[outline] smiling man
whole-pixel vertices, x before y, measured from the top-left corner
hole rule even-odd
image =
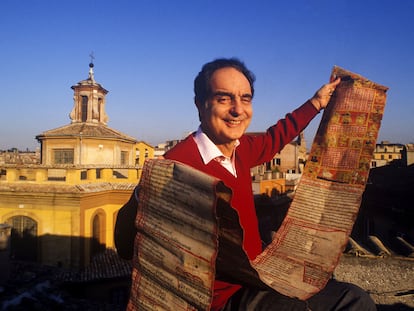
[[[201,128],[202,132],[206,134],[211,141],[226,157],[232,157],[237,141],[245,132],[251,121],[253,112],[252,105],[252,91],[249,80],[237,69],[230,67],[226,67],[216,70],[212,75],[210,81],[207,98],[203,96],[200,98],[196,95],[195,102],[200,114]]]
[[[195,104],[198,110],[200,125],[197,131],[190,135],[163,156],[167,159],[176,160],[220,179],[233,191],[231,206],[237,211],[243,231],[243,247],[251,261],[262,252],[262,245],[254,203],[250,168],[271,160],[287,143],[291,142],[328,103],[333,91],[340,82],[339,78],[322,86],[312,98],[272,126],[262,135],[254,136],[244,135],[253,117],[254,76],[240,60],[232,58],[230,59],[218,59],[204,65],[194,82]],[[266,290],[244,286],[230,280],[226,276],[217,274],[214,286],[214,297],[211,309],[228,311],[239,310],[321,310],[376,310],[375,305],[368,295],[356,286],[331,280],[323,290],[306,301],[302,301],[284,296],[272,290]],[[115,237],[118,251],[122,257],[123,250],[127,249],[124,257],[132,257],[131,245],[125,246],[126,241],[133,241],[133,238],[122,238],[122,231],[129,227],[121,223]],[[126,205],[137,206],[136,193]]]

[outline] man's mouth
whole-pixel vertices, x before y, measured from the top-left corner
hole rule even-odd
[[[231,125],[238,125],[243,121],[239,120],[227,120],[225,121]]]

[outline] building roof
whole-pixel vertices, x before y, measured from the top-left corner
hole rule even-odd
[[[92,259],[91,263],[82,270],[65,276],[66,281],[75,282],[84,282],[99,281],[107,279],[120,278],[129,278],[131,274],[132,270],[132,265],[131,261],[125,260],[119,257],[115,249],[106,249],[104,252],[97,255]]]
[[[412,143],[407,144],[405,145],[408,152],[409,150],[410,152],[414,151],[414,144]]]
[[[66,138],[71,137],[94,138],[104,139],[119,140],[124,141],[132,143],[136,143],[138,141],[136,139],[130,136],[111,128],[104,124],[100,123],[94,123],[77,122],[57,128],[46,131],[36,136],[37,141],[41,141],[46,138]]]
[[[38,194],[42,193],[51,194],[49,193],[58,194],[66,194],[71,193],[71,194],[94,193],[112,190],[121,190],[132,191],[136,187],[135,183],[122,182],[122,183],[98,182],[94,183],[89,183],[73,185],[61,184],[47,184],[25,183],[0,183],[0,192],[27,193],[34,193]]]

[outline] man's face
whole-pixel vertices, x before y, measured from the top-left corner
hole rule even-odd
[[[249,82],[243,74],[232,67],[220,69],[214,72],[210,80],[211,95],[205,104],[201,103],[197,103],[201,119],[201,126],[204,131],[215,144],[220,148],[221,144],[225,148],[233,148],[235,141],[242,136],[250,124],[253,112],[252,107],[252,94]]]

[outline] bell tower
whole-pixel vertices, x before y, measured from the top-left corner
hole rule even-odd
[[[69,115],[72,123],[90,123],[107,124],[108,120],[108,116],[105,111],[105,104],[106,100],[105,97],[108,91],[95,81],[93,69],[94,67],[93,60],[93,56],[91,56],[91,61],[89,65],[89,71],[88,78],[79,82],[75,85],[71,87],[74,91],[74,105],[72,110]]]
[[[41,163],[48,165],[60,164],[69,165],[134,165],[136,157],[136,149],[137,139],[111,128],[107,125],[108,117],[105,111],[106,99],[106,95],[108,91],[95,81],[94,74],[94,65],[92,59],[89,65],[89,71],[88,78],[79,82],[71,87],[74,92],[73,97],[74,105],[69,115],[70,119],[70,124],[46,131],[36,136],[36,138],[41,144]]]

